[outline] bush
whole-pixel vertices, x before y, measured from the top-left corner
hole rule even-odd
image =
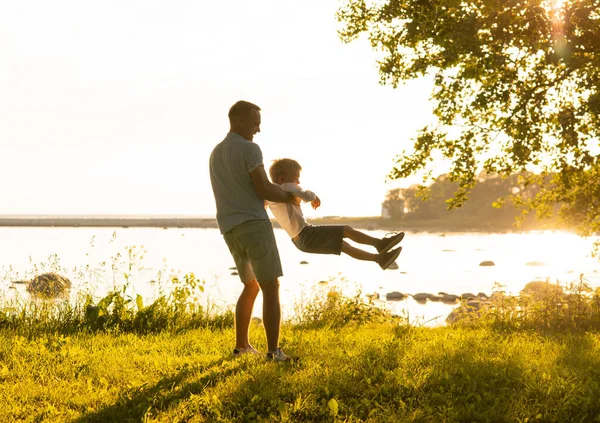
[[[105,331],[143,334],[164,331],[179,331],[199,327],[208,327],[220,329],[233,327],[234,321],[233,313],[229,310],[219,314],[210,313],[197,303],[197,294],[204,291],[203,283],[191,273],[184,276],[181,280],[175,277],[170,280],[175,287],[169,295],[163,295],[147,306],[143,302],[142,298],[139,294],[134,298],[125,293],[126,287],[115,289],[96,302],[91,295],[87,295],[84,300],[73,305],[67,301],[32,301],[18,307],[6,307],[0,311],[0,328],[13,328],[26,337],[48,332],[61,333],[73,333],[79,331]],[[37,278],[40,282],[44,278]]]
[[[470,326],[491,325],[499,329],[567,330],[600,330],[600,287],[593,291],[582,275],[578,280],[567,284],[563,286],[559,283],[553,284],[547,281],[527,285],[518,296],[507,295],[503,290],[496,290],[489,302],[485,302],[476,309],[477,313],[469,312],[467,307],[463,305],[454,315],[452,323]]]
[[[374,301],[370,298],[366,299],[362,298],[360,292],[352,298],[344,297],[341,292],[336,288],[332,288],[323,295],[317,296],[310,301],[301,304],[296,306],[296,314],[295,323],[302,327],[320,328],[325,327],[341,327],[353,323],[361,324],[371,322],[380,322],[398,319],[387,310],[375,306]]]

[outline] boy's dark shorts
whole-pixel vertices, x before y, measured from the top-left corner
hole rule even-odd
[[[241,281],[245,283],[255,278],[260,284],[272,281],[283,275],[280,259],[272,226],[270,221],[261,219],[244,222],[223,235],[232,256],[235,262]]]
[[[293,241],[297,248],[304,252],[320,254],[333,254],[340,255],[342,247],[344,230],[345,226],[341,225],[322,225],[314,226],[310,225],[305,227]]]

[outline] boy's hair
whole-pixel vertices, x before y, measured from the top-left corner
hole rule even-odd
[[[296,171],[300,172],[302,169],[299,163],[292,159],[286,158],[274,160],[269,169],[269,173],[272,181],[276,181],[279,176],[284,176],[288,175],[292,172]]]
[[[252,103],[246,101],[240,100],[233,105],[228,112],[228,116],[230,120],[235,117],[245,117],[249,115],[251,110],[261,111],[260,107]]]

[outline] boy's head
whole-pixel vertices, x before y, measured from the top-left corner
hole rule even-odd
[[[272,182],[279,184],[286,183],[299,183],[300,172],[302,169],[299,163],[292,159],[285,158],[281,159],[274,160],[270,167],[269,172]]]

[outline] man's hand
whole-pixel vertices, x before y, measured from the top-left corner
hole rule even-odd
[[[318,196],[313,200],[311,201],[311,205],[315,210],[321,205],[321,201],[319,197]]]
[[[292,201],[292,205],[293,204],[297,206],[300,206],[301,204],[301,198],[300,198],[296,196],[294,196]]]

